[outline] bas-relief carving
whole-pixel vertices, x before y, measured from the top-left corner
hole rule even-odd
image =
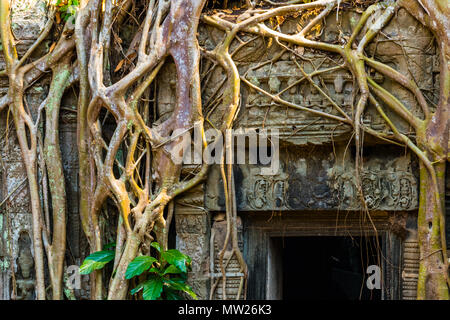
[[[209,279],[207,275],[207,269],[209,253],[208,243],[209,244],[209,234],[196,233],[196,231],[186,232],[182,232],[186,230],[181,227],[181,231],[178,227],[179,218],[176,216],[177,225],[176,244],[176,248],[182,252],[190,256],[192,260],[192,269],[188,276],[188,283],[197,290],[194,290],[200,299],[208,299],[208,285],[207,283]],[[200,223],[204,224],[205,220]]]
[[[253,165],[235,165],[236,194],[239,211],[295,210],[335,210],[340,209],[355,210],[360,208],[360,204],[356,186],[353,161],[347,155],[344,162],[337,151],[338,162],[334,153],[323,147],[312,152],[285,152],[280,155],[281,166],[278,174],[273,176],[260,175],[260,167]],[[418,204],[417,179],[413,173],[409,156],[392,156],[388,158],[381,158],[383,153],[365,159],[361,175],[363,192],[369,209],[397,211],[416,209]],[[223,190],[217,168],[213,168],[206,185],[206,207],[211,210],[224,210]]]
[[[206,229],[205,219],[203,215],[186,215],[182,214],[184,215],[178,215],[177,218],[177,233],[194,234],[205,234],[207,230]]]
[[[34,264],[33,257],[30,249],[31,247],[31,240],[29,236],[26,232],[21,233],[18,243],[19,245],[19,253],[16,264],[17,264],[16,285],[16,294],[15,299],[20,300],[30,300],[34,299],[34,281],[33,277],[34,267],[33,269]]]
[[[388,210],[411,210],[417,208],[417,180],[411,172],[403,171],[387,170],[377,171],[363,170],[361,174],[362,189],[366,203],[369,209]],[[350,209],[355,209],[360,208],[354,175],[346,173],[338,173],[333,176],[334,181],[333,184],[336,189],[336,195],[341,203],[343,208]]]
[[[272,177],[258,175],[259,167],[239,165],[236,173],[242,177],[237,193],[237,202],[240,210],[356,209],[360,207],[355,192],[354,172],[350,164],[341,172],[326,158],[313,161],[307,157],[289,161],[283,159],[282,172]],[[269,62],[284,49],[274,41],[268,45],[267,41],[257,37],[233,55],[240,72],[252,83],[273,94],[283,91],[279,96],[288,101],[317,110],[338,114],[332,104],[308,81],[299,82],[303,76],[292,59],[293,54],[287,51],[276,61]],[[329,120],[273,103],[270,99],[242,83],[240,113],[236,120],[235,128],[264,128],[279,129],[281,142],[304,147],[313,144],[324,144],[350,138],[351,128]],[[379,37],[368,48],[369,56],[374,56],[404,74],[412,73],[420,87],[427,88],[426,96],[434,102],[438,83],[434,80],[439,70],[432,34],[405,12],[402,8]],[[400,210],[411,210],[417,207],[417,180],[409,169],[401,170],[393,167],[382,169],[365,164],[361,177],[367,203],[371,209]],[[315,76],[312,80],[349,114],[352,114],[354,100],[357,96],[352,75],[343,68]],[[225,74],[219,67],[207,75],[202,90],[202,101],[207,110],[215,109],[208,117],[216,125],[223,120],[223,106],[214,104],[222,91]],[[329,15],[320,37],[325,41],[337,43],[343,37],[351,35],[354,24],[360,18],[360,13],[343,10],[336,15]],[[301,63],[306,72],[333,67],[343,62],[339,56],[301,47]],[[173,66],[168,65],[164,78],[159,79],[159,112],[163,116],[173,108],[175,93],[173,82]],[[220,175],[210,171],[205,199],[207,208],[214,210],[224,210],[224,201]],[[401,99],[414,114],[418,114],[420,109],[411,93],[383,76],[369,70],[375,80]],[[202,23],[199,27],[199,45],[211,51],[221,40],[224,33]],[[389,130],[377,113],[369,104],[363,120],[364,124],[378,130]],[[296,31],[300,17],[286,19],[281,26],[282,31],[289,34]],[[236,40],[231,45],[230,52],[234,51],[241,43]],[[241,41],[251,40],[254,36],[242,34]],[[204,72],[211,66],[209,60],[203,62]],[[414,63],[407,61],[406,56],[413,57]],[[408,132],[408,127],[400,124],[401,128]],[[301,168],[308,167],[307,174]]]
[[[0,202],[9,195],[8,199],[0,209],[1,217],[1,221],[0,230],[3,243],[3,253],[0,253],[0,268],[1,278],[0,299],[10,299],[13,291],[11,277],[13,271],[16,275],[16,299],[32,299],[34,294],[34,281],[30,273],[34,272],[32,266],[33,261],[30,235],[32,235],[31,220],[31,216],[29,204],[29,195],[27,185],[25,172],[17,141],[14,131],[10,131],[7,141],[5,137],[0,137],[0,144],[5,147],[0,149],[0,156],[5,167],[0,170],[2,187]],[[0,118],[0,132],[4,132],[6,121]]]

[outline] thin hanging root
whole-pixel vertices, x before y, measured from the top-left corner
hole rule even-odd
[[[222,155],[221,172],[224,188],[226,208],[227,231],[223,249],[219,252],[219,263],[222,274],[222,298],[226,301],[226,270],[223,263],[223,258],[231,236],[232,242],[232,255],[236,254],[239,263],[241,267],[241,272],[244,272],[243,281],[246,281],[247,267],[238,246],[237,235],[235,194],[233,176],[232,172],[233,168],[232,161],[233,157],[231,129],[238,111],[240,96],[240,77],[236,66],[229,52],[229,47],[239,28],[236,28],[228,32],[222,44],[217,47],[213,55],[227,72],[227,84],[223,96],[223,103],[227,106],[228,113],[222,126],[225,136],[225,147]],[[227,170],[225,170],[225,161],[227,164]]]
[[[226,270],[223,264],[223,256],[228,245],[230,237],[231,235],[232,245],[232,250],[229,260],[235,254],[240,266],[240,272],[244,274],[241,278],[239,287],[236,299],[240,299],[240,298],[244,284],[246,285],[247,275],[247,265],[240,250],[238,241],[237,218],[236,196],[232,162],[233,152],[231,149],[232,141],[231,131],[227,129],[226,133],[225,146],[227,161],[227,173],[225,176],[225,168],[223,164],[225,156],[222,157],[222,164],[221,166],[222,178],[224,182],[224,187],[226,206],[227,232],[222,251],[220,252],[219,259],[222,275],[223,294],[222,295],[223,300],[226,300]]]
[[[225,200],[226,206],[226,216],[227,228],[226,235],[223,247],[219,254],[219,265],[221,270],[222,276],[222,299],[226,301],[226,270],[224,266],[223,261],[224,255],[228,246],[229,241],[231,232],[231,217],[229,208],[230,198],[230,194],[228,191],[228,185],[229,183],[227,175],[226,175],[224,163],[225,163],[225,153],[222,156],[222,162],[220,166],[224,189]]]
[[[220,281],[221,280],[223,281],[224,278],[223,277],[221,278],[218,277],[214,283],[211,287],[210,294],[210,300],[213,300],[214,296],[214,293],[216,289],[218,284]],[[227,267],[233,256],[234,255],[230,255],[224,265],[220,267],[223,268],[225,271]],[[214,272],[214,270],[210,270],[213,272]],[[220,271],[223,272],[222,270]]]
[[[232,224],[231,222],[232,238],[233,252],[235,253],[241,268],[240,271],[243,275],[241,278],[238,292],[236,297],[236,301],[240,299],[244,287],[245,285],[244,299],[246,299],[246,291],[248,272],[248,268],[239,247],[238,237],[237,222],[237,210],[235,184],[233,171],[231,171],[231,187],[233,198],[232,196],[233,213]]]
[[[361,161],[362,155],[362,146],[363,142],[361,136],[361,129],[362,117],[366,108],[369,95],[369,90],[363,57],[364,50],[367,44],[370,43],[377,33],[388,23],[394,12],[395,4],[388,2],[379,5],[382,7],[387,6],[386,10],[383,13],[368,30],[361,40],[355,51],[351,49],[351,43],[357,35],[362,27],[365,23],[373,8],[378,9],[378,7],[374,6],[369,7],[369,13],[363,15],[353,33],[351,38],[344,51],[348,63],[353,74],[356,78],[360,92],[360,97],[356,109],[354,120],[355,144],[356,148],[355,161],[355,176],[358,193],[365,212],[370,216],[363,192],[361,178],[362,165]]]

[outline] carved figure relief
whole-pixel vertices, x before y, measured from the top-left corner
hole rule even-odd
[[[376,172],[372,172],[368,170],[364,170],[361,177],[363,194],[369,209],[390,210],[410,210],[415,208],[417,204],[417,186],[416,179],[412,173],[404,171],[395,171],[385,170]],[[339,200],[339,207],[347,209],[356,209],[360,207],[357,192],[354,175],[342,173],[334,177],[336,183],[332,184],[337,187],[334,191],[335,195]]]
[[[360,208],[360,199],[357,192],[353,163],[341,160],[336,161],[333,153],[323,148],[315,147],[315,154],[311,156],[307,150],[303,154],[282,153],[280,159],[291,158],[286,162],[281,161],[279,174],[272,176],[260,175],[260,168],[256,165],[237,165],[239,176],[236,182],[236,188],[239,199],[237,203],[239,211],[303,210],[333,210],[337,209],[356,210]],[[416,209],[418,202],[417,179],[412,172],[409,156],[402,156],[384,160],[374,157],[364,163],[364,167],[361,173],[362,189],[368,208],[372,210],[389,210],[396,211]],[[219,175],[216,168],[212,170],[211,178],[207,184],[206,189],[207,193],[205,199],[207,208],[213,210],[223,210],[224,206],[220,201],[223,191],[217,185],[216,180]]]
[[[275,176],[266,176],[254,173],[259,172],[260,168],[250,168],[251,175],[254,179],[249,182],[248,189],[245,191],[246,195],[245,200],[249,207],[256,210],[273,209],[278,209],[285,208],[285,193],[287,180],[287,176],[283,173]]]
[[[19,255],[17,259],[18,271],[16,283],[16,300],[34,300],[34,289],[33,268],[34,264],[33,259],[30,248],[31,240],[26,232],[22,232],[19,238]]]

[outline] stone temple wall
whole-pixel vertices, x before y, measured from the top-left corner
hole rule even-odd
[[[242,84],[242,103],[236,127],[255,131],[263,127],[280,130],[280,170],[273,176],[260,175],[261,164],[244,164],[235,166],[236,194],[239,213],[239,241],[244,254],[252,246],[249,225],[249,216],[276,212],[294,216],[307,212],[319,215],[326,212],[356,212],[360,209],[355,197],[352,147],[347,145],[351,135],[349,128],[296,110],[291,110],[273,103],[264,96]],[[32,250],[31,219],[24,169],[11,118],[4,111],[0,116],[0,291],[0,299],[34,299]],[[217,284],[218,289],[211,298],[222,298],[220,274],[217,262],[218,251],[222,248],[225,230],[224,215],[224,198],[221,178],[217,167],[213,167],[207,181],[176,200],[175,213],[176,247],[193,258],[193,265],[189,280],[200,299],[209,299],[212,285]],[[408,152],[368,139],[364,151],[363,185],[370,210],[381,213],[387,225],[389,217],[415,215],[418,203],[418,177],[416,160]],[[430,101],[437,102],[439,67],[432,35],[402,9],[383,31],[385,35],[369,46],[370,54],[405,74],[412,73]],[[307,82],[296,83],[300,77],[289,52],[283,52],[273,64],[261,64],[284,51],[278,44],[257,39],[233,56],[240,64],[240,74],[246,74],[250,82],[274,93],[284,89],[283,99],[329,113],[333,107]],[[68,242],[67,265],[80,265],[87,250],[87,244],[81,229],[78,214],[78,170],[76,140],[76,99],[70,96],[63,101],[60,135],[68,198]],[[31,44],[45,24],[44,4],[38,0],[26,0],[14,9],[13,28],[21,55]],[[402,298],[414,298],[417,275],[417,243],[413,218],[407,218],[404,227],[408,234],[402,236],[402,247],[396,247],[401,261]],[[341,69],[313,79],[324,86],[331,97],[343,106],[344,110],[351,113],[352,99],[357,95],[350,74]],[[342,11],[337,15],[330,15],[321,34],[322,41],[338,41],[341,35],[348,36],[360,13]],[[162,117],[173,109],[175,93],[173,65],[169,63],[164,66],[158,79],[158,114]],[[306,72],[339,64],[339,57],[305,49],[298,48],[305,59],[304,66]],[[414,114],[420,111],[410,92],[375,72],[372,78],[404,101]],[[202,98],[205,106],[219,94],[224,75],[218,68],[208,79]],[[199,29],[199,42],[202,47],[212,49],[224,34],[202,24]],[[26,99],[31,110],[35,110],[44,98],[49,85],[45,79],[28,91]],[[237,292],[240,276],[236,261],[231,259],[226,271],[229,276],[227,282],[228,297]],[[370,105],[363,123],[378,130],[385,126]],[[294,31],[300,17],[286,20],[281,27],[283,32]],[[210,121],[216,125],[222,120],[224,107],[220,105],[211,115]],[[88,298],[87,277],[83,277],[84,289],[76,293],[79,298]],[[0,94],[7,92],[7,81],[0,78]],[[43,50],[53,43],[50,39],[45,42]],[[16,282],[17,292],[12,292],[12,281]],[[234,40],[231,51],[240,45]],[[4,62],[0,57],[0,69],[4,69]],[[267,219],[266,226],[271,227],[271,221]],[[243,41],[249,40],[251,36],[244,36]],[[191,170],[187,165],[183,172]],[[401,129],[408,131],[403,123]]]
[[[354,150],[349,141],[351,137],[351,129],[326,119],[274,103],[267,97],[243,84],[240,110],[235,127],[247,130],[248,137],[262,128],[279,130],[280,158],[280,170],[274,175],[261,175],[262,164],[239,164],[234,166],[235,187],[239,219],[240,240],[246,261],[267,264],[267,239],[258,233],[282,231],[292,235],[311,234],[321,235],[321,228],[330,228],[325,222],[308,223],[301,217],[309,214],[318,219],[331,213],[347,217],[345,212],[354,213],[361,209],[357,198],[354,174]],[[368,206],[374,217],[380,217],[380,232],[386,231],[385,248],[396,265],[385,272],[385,281],[391,285],[382,293],[385,299],[414,299],[417,282],[418,266],[418,248],[415,219],[418,206],[418,169],[415,157],[403,149],[387,145],[366,137],[363,155],[362,183]],[[225,203],[220,168],[213,165],[205,185],[177,200],[176,213],[177,246],[193,257],[194,272],[191,276],[192,283],[202,298],[222,298],[221,274],[217,259],[218,252],[223,248]],[[282,91],[281,98],[290,102],[325,112],[333,112],[332,104],[307,81],[301,81],[302,75],[292,60],[292,54],[275,43],[260,39],[252,40],[253,35],[241,35],[240,41],[234,41],[230,48],[231,53],[243,42],[249,41],[248,45],[236,52],[233,56],[242,75],[252,83],[273,94]],[[439,65],[432,35],[404,10],[400,10],[383,31],[383,35],[367,48],[370,55],[405,74],[412,74],[431,102],[437,103],[439,84]],[[327,94],[347,112],[351,114],[353,101],[359,94],[354,90],[352,74],[340,69],[312,79],[322,85]],[[321,39],[332,42],[339,41],[339,37],[349,35],[360,14],[356,12],[343,11],[329,16],[321,33]],[[343,62],[339,57],[304,48],[293,48],[301,53],[305,72],[334,67]],[[159,78],[160,113],[164,114],[173,108],[174,89],[172,67],[168,65],[163,77]],[[410,92],[378,73],[372,72],[373,79],[402,100],[414,114],[419,114],[420,109]],[[204,106],[220,96],[224,75],[219,68],[208,77],[202,96]],[[249,298],[263,298],[271,296],[254,287],[256,282],[266,283],[265,265],[250,265]],[[241,274],[236,259],[232,258],[226,268],[227,278],[227,297],[235,297],[239,287]],[[201,25],[199,29],[199,43],[206,49],[213,49],[224,34],[208,26]],[[362,122],[373,129],[382,130],[387,126],[370,105]],[[280,27],[285,34],[295,32],[301,17],[287,19]],[[219,105],[209,118],[214,125],[220,124],[225,106]],[[405,133],[409,131],[407,125],[390,113]],[[296,231],[306,227],[313,228],[308,233]],[[260,216],[264,226],[253,224]],[[277,224],[275,217],[284,218],[285,223]],[[217,284],[215,294],[210,296],[210,288]],[[352,225],[349,221],[348,230],[351,235]],[[355,230],[363,230],[364,226],[358,226]]]
[[[31,212],[25,170],[11,115],[5,110],[0,116],[0,198],[2,202],[0,209],[0,299],[34,299],[34,294],[33,276],[34,272],[31,219]],[[63,99],[60,121],[60,142],[67,187],[66,191],[69,204],[68,209],[68,251],[66,259],[67,265],[80,265],[87,248],[86,241],[82,231],[78,214],[78,164],[76,130],[76,101],[73,96],[69,95]],[[44,1],[38,0],[27,0],[23,1],[15,1],[12,10],[12,29],[17,42],[19,56],[24,54],[39,35],[46,22],[46,5]],[[26,103],[36,120],[36,110],[45,98],[49,86],[48,79],[43,79],[26,91]],[[54,40],[50,36],[36,51],[33,55],[38,57],[47,52]],[[0,78],[0,95],[5,94],[8,89],[8,82],[6,78]],[[5,69],[4,58],[0,54],[0,69]],[[15,280],[17,289],[16,293],[12,293],[12,284]],[[87,292],[77,292],[79,297],[83,296],[87,297]]]
[[[0,299],[10,299],[12,292],[12,270],[14,270],[14,276],[18,289],[16,295],[20,298],[28,299],[33,298],[33,276],[34,272],[32,256],[32,246],[31,211],[29,205],[26,175],[19,146],[17,141],[12,118],[2,111],[0,118],[0,154],[1,158],[0,169],[0,197],[4,202],[0,209]],[[45,4],[41,1],[30,0],[17,3],[12,7],[13,18],[12,23],[13,33],[17,41],[18,54],[22,55],[38,36],[45,24]],[[29,106],[39,105],[45,97],[45,84],[29,90],[26,99]],[[7,78],[0,78],[0,95],[6,94],[8,87],[8,82]],[[0,69],[4,70],[5,64],[2,54],[0,60]]]

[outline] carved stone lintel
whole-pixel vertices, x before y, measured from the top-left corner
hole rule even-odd
[[[362,189],[366,203],[369,209],[386,210],[411,210],[417,208],[417,184],[416,179],[411,172],[387,170],[377,171],[363,170],[361,177]],[[358,210],[361,206],[358,195],[354,174],[346,172],[334,176],[335,195],[339,202],[341,208]]]
[[[336,161],[336,155],[325,147],[320,148],[316,147],[313,153],[307,150],[299,150],[284,152],[280,154],[281,165],[277,175],[262,175],[260,166],[247,164],[243,165],[235,165],[236,194],[238,209],[242,211],[301,210],[357,210],[361,207],[360,198],[357,192],[354,163],[351,158],[344,161],[338,153]],[[365,160],[361,175],[362,188],[367,206],[372,210],[401,211],[408,211],[417,209],[418,201],[417,178],[413,173],[411,161],[409,155],[403,156],[392,155],[391,158],[381,158],[381,154]],[[223,211],[225,207],[221,177],[217,167],[211,170],[206,187],[206,207],[210,210]]]

